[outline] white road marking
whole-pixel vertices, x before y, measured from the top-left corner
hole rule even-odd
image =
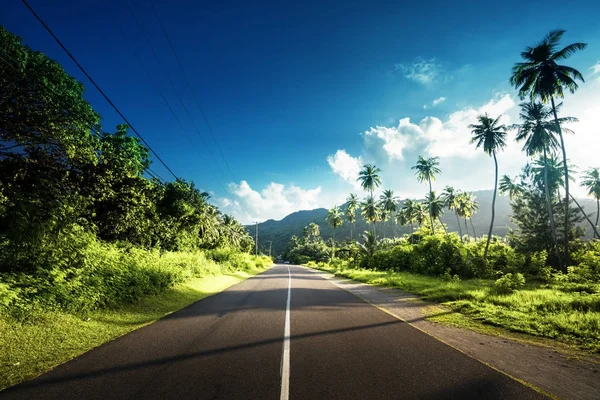
[[[288,291],[286,309],[285,323],[284,334],[283,349],[281,369],[281,389],[280,400],[289,400],[289,387],[290,365],[290,322],[291,288],[292,280],[289,265],[288,267]]]

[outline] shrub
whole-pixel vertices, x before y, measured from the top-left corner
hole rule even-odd
[[[494,286],[497,293],[506,294],[512,293],[515,290],[522,288],[525,284],[525,280],[524,276],[520,273],[508,273],[503,276],[495,281]]]

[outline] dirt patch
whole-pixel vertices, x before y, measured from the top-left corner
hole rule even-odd
[[[502,337],[487,335],[469,330],[430,321],[425,318],[434,314],[441,314],[452,311],[433,303],[422,301],[417,296],[391,288],[382,288],[335,277],[329,273],[315,272],[345,290],[374,305],[464,353],[516,379],[532,385],[547,393],[562,399],[600,399],[600,370],[599,359],[592,356],[572,353]]]

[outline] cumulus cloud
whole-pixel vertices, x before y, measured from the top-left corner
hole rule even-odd
[[[295,211],[312,209],[327,205],[323,200],[320,186],[313,189],[304,189],[294,185],[285,185],[273,182],[268,185],[260,192],[254,189],[243,179],[239,184],[235,183],[229,184],[229,190],[232,198],[222,198],[216,199],[219,206],[223,208],[224,212],[233,214],[238,220],[244,224],[249,224],[256,220],[261,221],[269,219],[280,219]]]
[[[438,98],[433,100],[430,105],[426,104],[422,107],[425,109],[432,108],[447,100],[447,98],[442,96]]]
[[[400,119],[397,127],[390,127],[380,126],[372,127],[367,131],[362,134],[364,138],[365,146],[371,149],[377,150],[381,148],[389,159],[399,160],[403,159],[403,152],[407,149],[411,147],[414,137],[419,133],[419,129],[410,123],[410,118]]]
[[[434,58],[427,60],[418,57],[411,65],[401,64],[395,64],[395,71],[402,73],[405,78],[423,84],[429,84],[435,81],[442,71],[442,67]]]
[[[338,175],[344,180],[351,184],[356,188],[360,187],[357,181],[360,169],[363,164],[362,157],[353,157],[344,150],[342,149],[337,151],[334,155],[330,155],[327,157],[327,161],[333,172]]]
[[[592,74],[600,74],[600,62],[599,60],[596,64],[589,68],[592,69]]]

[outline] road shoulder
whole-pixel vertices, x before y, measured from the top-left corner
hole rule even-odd
[[[382,310],[408,323],[427,334],[488,365],[516,379],[529,384],[560,398],[579,399],[600,398],[600,365],[583,359],[577,359],[549,348],[523,343],[510,339],[487,335],[460,328],[432,322],[426,319],[433,304],[421,301],[417,296],[396,289],[376,287],[346,279],[341,279],[322,271],[311,270],[334,284]]]

